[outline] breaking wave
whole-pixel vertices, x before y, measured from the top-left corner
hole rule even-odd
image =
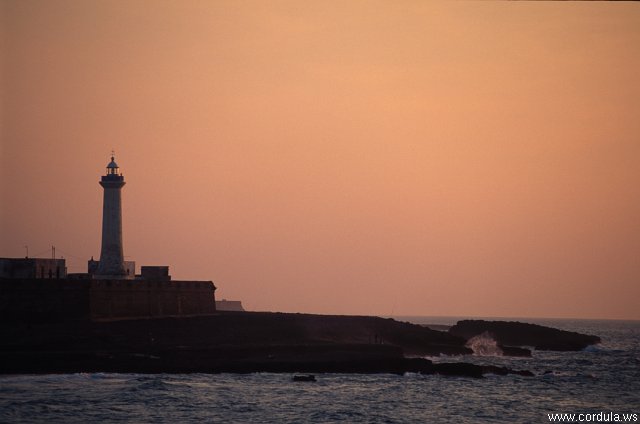
[[[503,351],[498,345],[494,337],[488,332],[483,333],[473,337],[467,341],[466,346],[472,349],[475,355],[480,356],[503,356]]]

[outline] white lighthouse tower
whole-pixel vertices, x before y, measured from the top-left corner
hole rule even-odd
[[[95,274],[95,278],[113,279],[124,279],[128,277],[125,268],[123,250],[122,227],[121,189],[125,184],[124,177],[120,172],[112,154],[110,163],[107,166],[107,170],[106,175],[102,176],[99,184],[104,188],[103,209],[102,234],[102,241],[100,258],[97,270]]]

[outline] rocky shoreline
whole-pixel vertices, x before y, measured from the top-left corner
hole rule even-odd
[[[467,338],[449,332],[437,331],[421,326],[378,317],[238,312],[196,317],[127,320],[108,322],[74,321],[46,322],[3,322],[0,327],[4,336],[0,342],[0,374],[36,373],[117,372],[126,373],[242,373],[265,372],[298,373],[390,373],[401,374],[409,372],[479,378],[486,374],[513,374],[529,376],[531,372],[459,362],[451,363],[434,363],[423,356],[466,355],[474,352],[466,346]]]
[[[39,353],[18,351],[9,353],[0,353],[0,374],[44,374],[105,372],[112,373],[138,373],[147,374],[170,373],[256,373],[260,372],[297,374],[302,373],[385,374],[396,374],[401,375],[409,372],[427,375],[436,375],[481,378],[487,374],[533,376],[529,370],[514,370],[504,367],[477,365],[463,362],[447,363],[435,363],[425,358],[407,358],[400,356],[393,356],[381,358],[368,358],[366,354],[359,358],[343,358],[344,352],[334,351],[328,353],[329,358],[323,360],[305,359],[283,360],[279,359],[247,360],[221,359],[216,351],[201,350],[197,351],[132,353],[128,352],[84,352],[48,351]]]

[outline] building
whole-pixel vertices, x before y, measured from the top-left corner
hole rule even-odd
[[[42,279],[59,279],[67,277],[67,271],[65,259],[27,258],[0,258],[0,278],[19,278]]]
[[[136,278],[140,280],[153,281],[170,281],[171,277],[169,274],[169,266],[141,266],[141,275],[136,275]]]
[[[136,274],[136,262],[125,261],[123,253],[121,188],[125,185],[124,179],[112,155],[105,174],[101,179],[100,184],[104,190],[101,252],[99,261],[89,259],[87,273],[67,274],[65,259],[19,258],[0,258],[0,318],[7,320],[34,321],[43,321],[59,319],[74,319],[107,320],[206,315],[216,312],[215,292],[216,288],[212,281],[172,281],[168,266],[142,266],[140,274]]]
[[[241,301],[229,300],[224,299],[220,300],[216,300],[216,311],[225,311],[244,312],[245,310],[242,305]]]

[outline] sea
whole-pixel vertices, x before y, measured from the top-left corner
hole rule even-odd
[[[254,423],[528,423],[563,422],[640,422],[640,321],[544,319],[519,318],[515,320],[601,336],[602,343],[578,352],[556,352],[534,351],[532,358],[515,358],[502,356],[492,340],[486,340],[475,347],[477,354],[463,357],[430,357],[434,361],[445,362],[460,361],[503,366],[533,371],[534,377],[489,375],[481,379],[412,374],[398,375],[317,374],[315,382],[293,382],[290,374],[259,373],[242,375],[228,374],[160,374],[156,375],[95,373],[0,376],[0,423],[11,423]],[[394,317],[399,320],[438,326],[454,325],[462,317]]]

